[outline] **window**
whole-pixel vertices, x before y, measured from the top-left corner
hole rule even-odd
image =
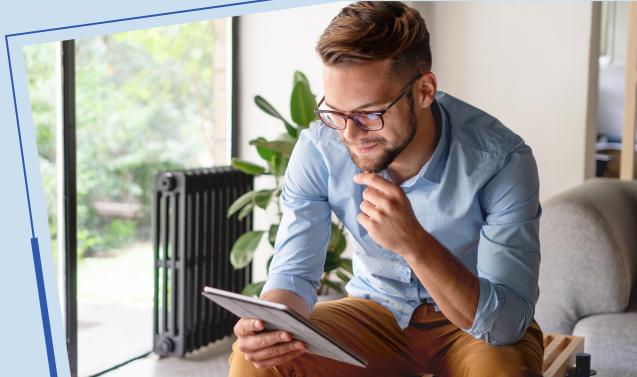
[[[194,168],[229,164],[231,151],[230,116],[231,73],[232,19],[220,19],[33,46],[23,48],[52,241],[65,314],[72,375],[93,375],[147,353],[152,349],[153,262],[150,234],[150,206],[154,185],[154,174],[157,170]],[[72,211],[65,207],[65,197],[73,201]]]

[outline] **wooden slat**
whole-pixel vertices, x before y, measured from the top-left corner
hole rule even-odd
[[[547,370],[561,354],[563,350],[567,347],[570,342],[570,338],[568,338],[564,335],[559,334],[557,335],[552,335],[553,339],[548,343],[548,346],[545,345],[544,357],[543,364],[543,371]]]
[[[635,140],[637,116],[637,2],[630,2],[628,10],[628,40],[627,53],[625,97],[624,106],[624,117],[621,158],[620,175],[620,179],[625,180],[632,180],[636,177],[634,175],[635,163],[634,159],[635,153]]]
[[[548,345],[552,340],[555,337],[551,334],[545,333],[543,333],[543,338],[544,348],[548,347]]]
[[[556,338],[548,345],[551,347],[555,344],[555,348],[550,350],[545,348],[544,355],[545,366],[549,367],[544,370],[543,377],[564,377],[568,371],[572,368],[575,363],[575,357],[577,353],[584,352],[584,338],[579,336],[563,335],[552,335]],[[560,349],[559,348],[563,345],[565,346],[553,361],[548,365],[546,365],[547,357],[552,357],[554,349]]]

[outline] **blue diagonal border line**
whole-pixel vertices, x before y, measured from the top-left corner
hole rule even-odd
[[[17,36],[84,27],[112,23],[164,16],[177,14],[188,13],[206,10],[273,1],[274,0],[252,0],[235,3],[230,3],[219,5],[169,12],[97,22],[25,32],[10,34],[5,35],[5,40],[12,90],[21,156],[29,214],[32,236],[30,240],[34,263],[43,328],[47,353],[48,364],[51,377],[56,377],[58,376],[51,330],[47,299],[42,270],[41,257],[38,240],[35,236],[30,197],[21,133],[17,103],[11,60],[9,45],[9,38]]]

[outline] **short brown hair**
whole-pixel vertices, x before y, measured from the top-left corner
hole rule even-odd
[[[364,1],[352,4],[342,9],[338,15],[332,20],[319,39],[316,50],[325,65],[332,66],[341,66],[388,59],[392,59],[391,74],[397,78],[401,78],[431,71],[432,60],[429,34],[424,21],[419,12],[400,2],[378,2]]]

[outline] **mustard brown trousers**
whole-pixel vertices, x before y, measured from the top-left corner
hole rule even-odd
[[[348,297],[338,300],[317,304],[311,314],[312,321],[365,358],[369,363],[365,368],[307,353],[275,367],[257,369],[252,362],[247,361],[235,342],[230,360],[231,367],[229,377],[312,377],[317,376],[334,377],[375,376],[421,376],[425,374],[433,374],[439,377],[500,377],[541,376],[544,349],[542,332],[534,319],[519,341],[515,345],[499,347],[491,345],[475,338],[452,323],[440,312],[436,312],[432,304],[423,304],[416,309],[407,328],[401,331],[392,312],[370,299]]]

